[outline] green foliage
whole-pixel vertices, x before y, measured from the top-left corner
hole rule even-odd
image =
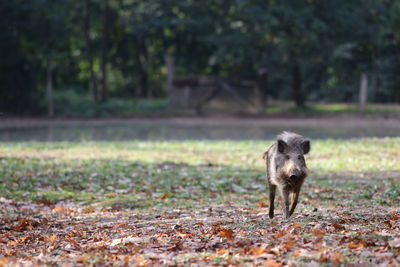
[[[164,100],[129,99],[116,99],[110,98],[106,101],[97,103],[92,100],[89,94],[76,93],[76,90],[69,89],[64,91],[56,91],[54,98],[55,98],[56,113],[60,116],[73,117],[100,117],[121,116],[119,117],[137,115],[158,115],[166,112],[166,101]]]
[[[27,1],[3,1],[0,5],[0,38],[1,71],[0,76],[0,112],[24,113],[43,112],[44,106],[41,100],[45,94],[47,61],[51,58],[55,62],[54,79],[55,91],[63,91],[69,88],[84,88],[85,97],[77,102],[101,99],[94,96],[94,91],[102,88],[102,65],[107,72],[107,88],[104,98],[165,98],[165,54],[172,54],[176,60],[176,72],[180,75],[205,75],[226,77],[235,80],[254,80],[260,69],[268,69],[268,96],[280,99],[300,98],[313,101],[352,101],[357,98],[360,72],[368,72],[370,79],[369,100],[383,102],[400,102],[398,48],[400,37],[400,4],[395,1],[361,0],[347,1],[227,1],[157,0],[151,1],[129,0],[108,0],[109,10],[105,8],[106,1],[85,0],[76,2],[64,0],[60,1],[37,0]],[[93,109],[81,114],[89,116],[104,115]],[[300,90],[298,95],[294,94],[295,82]],[[55,106],[65,114],[64,108]]]

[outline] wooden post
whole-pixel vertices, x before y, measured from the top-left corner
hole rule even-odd
[[[46,86],[48,105],[48,116],[52,117],[53,115],[54,117],[54,110],[53,91],[53,80],[52,76],[53,72],[53,62],[50,56],[47,63],[47,86]]]
[[[168,108],[171,109],[174,107],[175,103],[174,96],[175,98],[173,82],[174,76],[174,57],[170,55],[166,55],[165,58],[167,70],[167,92],[168,104]]]
[[[368,79],[367,73],[363,72],[361,74],[360,80],[359,99],[359,110],[360,114],[362,114],[364,113],[367,100]]]

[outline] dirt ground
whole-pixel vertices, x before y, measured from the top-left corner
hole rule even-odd
[[[182,208],[155,210],[136,212],[114,209],[85,209],[70,203],[54,205],[25,203],[1,199],[2,212],[7,211],[8,222],[3,220],[0,228],[1,240],[0,253],[5,257],[0,259],[0,265],[4,266],[27,265],[98,266],[111,264],[115,266],[208,266],[212,265],[229,266],[340,266],[400,266],[400,237],[398,232],[400,225],[400,212],[394,208],[388,209],[355,207],[349,210],[341,206],[325,209],[302,210],[287,221],[282,220],[280,212],[272,221],[267,216],[267,210],[262,203],[255,207],[246,207],[230,204],[186,209]]]

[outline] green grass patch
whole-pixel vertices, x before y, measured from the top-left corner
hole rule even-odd
[[[279,115],[282,114],[291,114],[303,116],[326,116],[349,115],[358,115],[359,113],[358,104],[351,104],[337,103],[333,104],[325,103],[324,104],[312,103],[307,104],[305,107],[297,107],[292,104],[286,103],[277,105],[273,104],[266,107],[266,113],[269,114]],[[395,117],[400,116],[400,105],[369,104],[365,108],[364,114],[369,115],[386,116]]]
[[[120,206],[122,208],[137,208],[183,206],[187,207],[202,204],[234,202],[255,205],[258,201],[266,199],[266,184],[262,154],[273,141],[198,141],[148,142],[144,141],[122,142],[41,143],[37,142],[13,143],[0,143],[0,193],[7,198],[55,203],[66,200],[92,204]],[[305,183],[304,197],[312,207],[316,199],[328,206],[335,205],[339,195],[360,204],[372,200],[382,204],[389,204],[399,200],[400,138],[371,138],[369,139],[337,140],[315,140],[312,145],[312,152],[307,157],[310,176]]]

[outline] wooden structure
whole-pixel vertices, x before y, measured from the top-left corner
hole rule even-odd
[[[175,112],[194,112],[199,115],[204,114],[204,108],[212,102],[216,100],[220,102],[235,102],[236,106],[239,106],[239,112],[243,113],[260,114],[264,112],[266,96],[267,71],[263,70],[258,73],[258,79],[255,81],[234,81],[220,77],[201,77],[193,76],[175,77],[173,71],[173,63],[174,61],[172,57],[166,57],[167,69],[168,70],[167,77],[168,96],[169,104],[169,109]]]

